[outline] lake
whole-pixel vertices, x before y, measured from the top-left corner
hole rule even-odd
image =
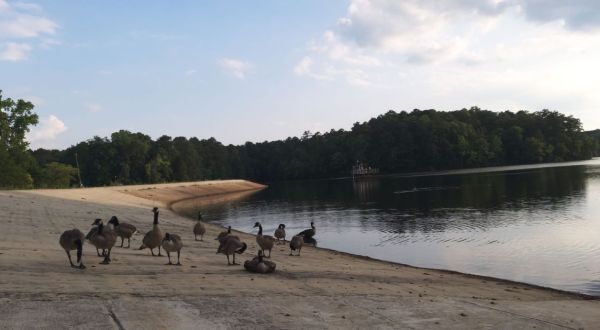
[[[254,222],[261,222],[266,233],[271,235],[279,223],[285,223],[289,239],[291,235],[309,227],[312,220],[316,225],[318,246],[421,267],[445,269],[512,280],[600,296],[600,158],[591,161],[450,171],[420,174],[378,176],[356,180],[352,178],[271,183],[269,188],[238,200],[210,206],[190,203],[184,213],[193,214],[200,208],[208,221],[255,234]]]

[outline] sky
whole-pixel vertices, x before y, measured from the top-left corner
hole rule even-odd
[[[153,139],[165,135],[216,139],[230,145],[300,136],[304,131],[325,132],[334,129],[350,129],[355,122],[362,122],[391,110],[434,109],[448,111],[475,106],[494,111],[551,109],[580,118],[586,130],[600,128],[600,5],[598,0],[357,0],[163,1],[22,1],[0,0],[0,87],[5,97],[32,101],[41,121],[27,136],[33,148],[64,148],[96,136],[105,137],[121,129],[149,134]]]

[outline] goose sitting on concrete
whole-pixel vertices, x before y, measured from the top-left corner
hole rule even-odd
[[[257,273],[271,273],[275,271],[276,265],[274,262],[268,260],[264,260],[262,251],[260,249],[258,252],[258,256],[253,258],[252,260],[248,260],[244,262],[244,267],[247,271]]]

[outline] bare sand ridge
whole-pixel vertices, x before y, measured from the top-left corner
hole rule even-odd
[[[242,266],[227,266],[225,255],[215,255],[217,242],[213,239],[223,228],[208,224],[204,242],[193,241],[193,222],[168,210],[167,205],[196,196],[206,196],[206,201],[235,198],[261,186],[243,180],[156,185],[59,190],[0,191],[0,329],[41,328],[145,329],[154,328],[188,329],[267,328],[298,329],[343,328],[406,329],[600,329],[600,302],[577,295],[499,280],[448,272],[416,268],[354,256],[324,249],[304,248],[300,257],[289,257],[287,244],[274,248],[272,260],[278,264],[275,274],[263,275],[246,273]],[[70,269],[65,253],[57,242],[62,231],[76,227],[86,232],[95,217],[106,219],[113,215],[137,226],[141,233],[133,236],[131,249],[114,248],[111,265],[99,265],[100,260],[90,244],[84,245],[84,260],[87,270]],[[165,265],[167,257],[151,257],[149,250],[137,250],[145,232],[152,227],[151,206],[161,206],[161,227],[163,231],[181,235],[184,241],[181,267]],[[237,233],[248,245],[248,251],[237,258],[240,263],[249,258],[258,251],[253,235]]]

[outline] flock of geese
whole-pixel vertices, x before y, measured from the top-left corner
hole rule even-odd
[[[71,267],[85,269],[82,259],[83,244],[86,239],[96,248],[97,255],[104,258],[100,264],[109,264],[111,260],[111,252],[120,237],[122,248],[130,248],[130,238],[138,231],[136,227],[128,223],[122,222],[114,215],[105,225],[101,219],[96,219],[88,233],[84,235],[79,229],[74,229],[63,232],[59,239],[60,244],[67,254]],[[275,244],[285,244],[286,233],[284,224],[280,224],[272,236],[263,234],[263,229],[260,223],[256,222],[253,227],[258,229],[256,240],[259,247],[258,255],[251,260],[247,260],[244,264],[244,268],[250,272],[263,273],[272,273],[276,267],[275,263],[264,258],[271,258],[271,251]],[[168,265],[174,265],[171,261],[171,253],[177,253],[177,265],[181,265],[180,260],[180,252],[183,246],[182,238],[178,235],[169,233],[163,233],[159,226],[159,209],[155,206],[152,210],[154,216],[152,229],[145,234],[139,250],[148,248],[153,256],[162,256],[161,248],[166,251],[169,260]],[[215,240],[219,241],[218,253],[226,254],[228,265],[236,265],[235,254],[241,254],[247,249],[247,245],[238,236],[231,234],[231,225],[227,230],[220,233]],[[314,242],[314,237],[316,233],[316,229],[312,221],[311,228],[305,230],[292,237],[289,244],[291,257],[295,250],[298,257],[305,242],[309,243]],[[200,212],[193,228],[194,239],[198,242],[198,235],[202,241],[207,229],[202,221],[202,216]],[[77,250],[77,265],[73,263],[71,255],[72,250]],[[127,239],[127,246],[124,246],[124,239]],[[155,254],[154,249],[158,249],[158,254]],[[232,255],[233,262],[229,262]]]

